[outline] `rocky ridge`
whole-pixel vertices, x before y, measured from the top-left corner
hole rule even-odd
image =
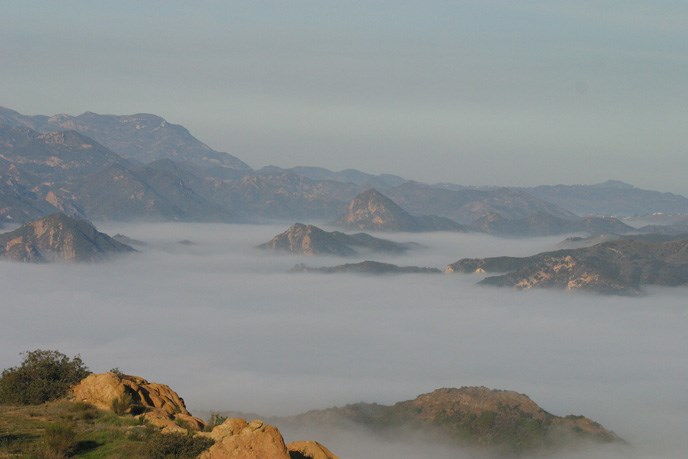
[[[504,286],[522,290],[534,288],[552,288],[568,290],[588,290],[602,293],[632,295],[640,294],[643,285],[675,286],[688,284],[688,240],[680,240],[665,242],[647,242],[636,240],[617,240],[577,249],[568,249],[543,253],[528,257],[498,257],[479,259],[462,259],[447,266],[444,272],[479,273],[507,273],[502,275],[487,277],[478,283],[485,285]]]
[[[411,215],[386,196],[374,189],[369,189],[356,196],[348,205],[346,213],[337,220],[336,224],[342,227],[361,230],[418,232],[423,231],[466,231],[465,227],[445,217],[431,216],[424,216],[416,217]]]
[[[120,254],[135,252],[133,248],[115,240],[103,233],[97,231],[95,227],[88,221],[72,218],[66,215],[57,213],[26,224],[11,232],[0,234],[0,257],[10,260],[27,262],[74,261],[99,261]]]
[[[365,261],[357,263],[351,263],[328,267],[311,268],[303,264],[298,264],[289,272],[298,273],[305,272],[330,274],[337,273],[379,274],[438,274],[442,272],[441,270],[434,268],[411,266],[399,266],[392,264],[373,261]]]
[[[624,441],[599,424],[583,416],[556,416],[542,409],[526,395],[511,391],[495,390],[483,387],[439,388],[412,400],[400,402],[390,406],[376,404],[362,403],[308,412],[282,421],[307,426],[312,425],[345,427],[353,425],[381,434],[388,434],[394,432],[421,431],[443,435],[461,446],[474,446],[479,448],[493,450],[500,455],[514,456],[526,456],[551,452],[566,448],[574,448],[579,442],[607,443]]]
[[[70,399],[92,405],[102,410],[111,410],[119,403],[125,403],[126,412],[121,414],[137,416],[143,421],[160,429],[163,434],[178,434],[202,436],[212,439],[214,443],[198,457],[203,459],[338,459],[338,457],[322,445],[314,441],[298,441],[286,445],[282,436],[277,428],[258,419],[248,422],[244,419],[230,418],[208,431],[204,421],[191,415],[188,411],[182,398],[167,385],[149,382],[141,377],[112,372],[98,374],[91,374],[71,389]]]
[[[404,244],[373,237],[365,233],[359,233],[350,235],[336,231],[330,232],[325,231],[313,225],[306,225],[299,223],[295,223],[290,228],[276,236],[270,241],[258,246],[258,249],[295,254],[308,255],[324,255],[347,256],[357,255],[360,250],[375,252],[380,252],[396,254],[400,254],[415,246],[414,244]]]

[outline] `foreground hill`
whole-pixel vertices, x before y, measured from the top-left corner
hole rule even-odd
[[[35,406],[0,405],[0,457],[30,457],[53,458],[76,457],[174,458],[189,459],[199,457],[205,459],[339,459],[336,455],[316,441],[299,441],[286,444],[278,429],[257,419],[250,422],[237,418],[227,419],[215,417],[209,423],[193,416],[188,411],[182,398],[167,385],[150,382],[141,377],[112,372],[90,375],[71,388],[64,398]]]
[[[321,410],[312,411],[281,421],[288,424],[327,426],[347,428],[353,425],[380,434],[420,432],[443,434],[456,444],[494,450],[499,455],[520,455],[527,456],[555,451],[559,449],[574,447],[579,443],[585,442],[606,443],[623,441],[612,432],[607,430],[599,424],[582,416],[556,416],[545,411],[525,395],[511,391],[493,390],[483,387],[441,388],[412,400],[400,402],[390,406],[366,403],[361,403]]]
[[[0,235],[0,257],[9,260],[31,262],[58,261],[95,261],[102,260],[117,254],[133,252],[132,248],[113,239],[107,235],[98,231],[90,222],[69,217],[63,214],[54,214],[47,217],[28,223],[13,231]]]
[[[400,254],[405,252],[415,244],[402,244],[374,237],[365,233],[360,233],[349,235],[337,231],[327,232],[313,225],[306,225],[297,222],[284,232],[277,235],[272,240],[258,246],[259,249],[303,255],[324,255],[351,256],[357,254],[360,249],[369,252],[378,252]]]
[[[507,273],[498,276],[488,277],[482,280],[479,284],[511,287],[516,289],[549,288],[572,290],[580,289],[613,294],[638,294],[644,285],[678,286],[688,284],[688,240],[683,240],[664,242],[648,242],[636,240],[616,240],[588,247],[543,253],[528,257],[501,257],[478,259],[463,259],[447,266],[445,272],[482,273]]]
[[[356,196],[348,205],[346,213],[335,222],[342,227],[361,230],[392,231],[418,232],[423,231],[466,231],[465,227],[447,218],[435,216],[424,216],[416,217],[411,215],[390,199],[374,189],[369,189]]]

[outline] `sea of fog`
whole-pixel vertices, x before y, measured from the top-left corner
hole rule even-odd
[[[648,296],[631,298],[547,291],[522,292],[475,286],[475,275],[423,275],[375,276],[287,273],[296,262],[321,267],[348,261],[325,257],[275,256],[253,248],[289,226],[201,224],[104,224],[98,228],[111,234],[121,233],[149,244],[136,254],[101,264],[24,264],[0,262],[1,319],[0,324],[0,369],[19,364],[22,350],[56,349],[70,355],[78,353],[95,373],[115,368],[169,385],[183,396],[192,413],[230,410],[281,416],[360,401],[386,403],[409,399],[436,388],[481,385],[525,393],[553,415],[584,414],[630,441],[630,452],[599,449],[579,457],[684,457],[688,447],[688,288],[648,289]],[[402,265],[443,266],[464,257],[526,255],[554,248],[562,238],[502,239],[481,235],[436,233],[384,235],[393,240],[419,242],[426,247],[398,257],[366,257]],[[355,432],[320,432],[305,436],[319,439],[344,458],[383,457],[429,457],[427,447],[383,443]],[[436,450],[431,457],[456,457],[456,450]],[[302,432],[285,432],[289,441]]]

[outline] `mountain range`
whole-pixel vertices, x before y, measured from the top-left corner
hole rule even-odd
[[[295,220],[339,221],[347,229],[411,231],[445,230],[452,231],[478,231],[507,236],[524,236],[586,232],[591,234],[629,232],[620,221],[598,218],[613,215],[638,215],[656,212],[688,213],[688,199],[681,196],[640,189],[618,182],[589,185],[523,188],[470,187],[448,184],[423,184],[389,174],[372,175],[352,169],[336,172],[321,168],[302,166],[285,169],[272,166],[254,170],[235,156],[214,150],[196,138],[185,128],[152,114],[104,115],[87,112],[80,115],[28,116],[0,106],[0,217],[3,221],[26,222],[58,211],[82,218],[101,220],[130,220],[252,222]],[[377,203],[391,213],[375,222],[365,217],[364,206]]]

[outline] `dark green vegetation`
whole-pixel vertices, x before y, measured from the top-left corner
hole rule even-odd
[[[156,458],[194,458],[214,442],[208,438],[176,433],[162,434],[159,429],[145,424],[133,416],[119,416],[111,412],[99,410],[89,404],[60,400],[33,406],[16,406],[8,405],[0,406],[0,458],[20,458],[53,459],[72,457],[92,459],[109,458],[135,459]]]
[[[398,243],[383,239],[377,238],[365,233],[359,233],[348,235],[339,231],[327,232],[313,225],[306,225],[297,222],[286,231],[276,236],[269,242],[259,245],[258,249],[297,254],[310,255],[320,255],[351,256],[356,255],[358,251],[377,252],[396,254],[401,254],[418,245],[413,243]]]
[[[329,409],[309,412],[283,421],[301,424],[326,425],[344,427],[352,424],[380,435],[392,435],[413,432],[420,432],[463,446],[490,449],[501,455],[522,455],[541,454],[563,448],[573,447],[588,442],[597,443],[622,442],[617,436],[600,425],[582,416],[559,417],[544,411],[525,395],[509,391],[492,390],[482,387],[464,387],[459,389],[440,389],[412,400],[397,403],[390,406],[376,404],[360,403]]]
[[[292,268],[291,272],[311,272],[331,274],[334,273],[349,273],[372,274],[402,274],[406,273],[411,274],[438,274],[442,272],[439,269],[433,268],[410,266],[398,266],[393,264],[371,261],[365,261],[363,262],[339,265],[331,267],[310,268],[303,264],[299,264]]]
[[[18,366],[3,370],[0,380],[0,405],[34,405],[58,399],[64,396],[70,387],[87,376],[91,373],[78,355],[71,358],[57,351],[51,350],[35,350],[24,353],[24,361]]]
[[[47,261],[96,261],[104,259],[116,254],[135,252],[132,248],[100,232],[88,221],[73,218],[61,213],[58,213],[26,224],[16,230],[0,235],[0,257],[16,261],[42,262]]]
[[[538,288],[581,289],[614,294],[639,294],[643,285],[677,286],[688,284],[688,240],[682,240],[663,242],[648,242],[624,239],[597,244],[591,247],[547,252],[529,257],[502,257],[479,259],[462,259],[448,266],[446,271],[455,272],[499,272],[507,274],[485,278],[480,283],[485,285],[506,286],[521,289]]]

